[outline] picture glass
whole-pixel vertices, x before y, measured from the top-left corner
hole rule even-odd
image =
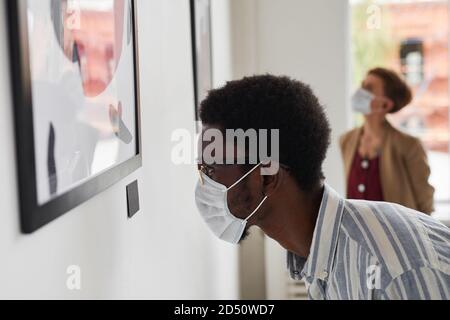
[[[42,205],[82,184],[95,176],[136,156],[139,151],[137,142],[135,85],[133,21],[131,0],[27,0],[27,16],[32,96],[36,183],[38,205]]]

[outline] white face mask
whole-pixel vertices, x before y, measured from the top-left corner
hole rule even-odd
[[[359,112],[365,115],[372,113],[371,106],[372,101],[375,97],[372,93],[362,88],[359,88],[355,93],[352,98],[352,107],[354,111]]]
[[[197,185],[195,194],[197,207],[203,219],[214,234],[220,239],[233,244],[238,244],[244,232],[248,221],[252,216],[256,214],[268,197],[266,196],[257,207],[245,220],[236,217],[229,211],[227,197],[228,191],[235,187],[260,166],[262,164],[259,164],[251,170],[229,188],[213,180],[201,171],[201,179]]]

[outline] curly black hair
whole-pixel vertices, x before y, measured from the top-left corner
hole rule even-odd
[[[258,130],[263,129],[278,129],[280,138],[279,145],[279,159],[281,163],[289,167],[300,188],[305,191],[310,191],[319,186],[323,179],[322,165],[330,143],[330,126],[323,107],[309,86],[301,82],[285,76],[260,75],[242,78],[242,80],[228,82],[224,87],[210,91],[206,99],[200,105],[200,117],[203,124],[216,126],[222,130],[237,129],[247,130],[252,129]]]

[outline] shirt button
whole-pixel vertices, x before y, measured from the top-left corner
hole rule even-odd
[[[322,277],[325,279],[327,279],[329,274],[327,273],[329,272],[325,271],[322,273]]]
[[[358,190],[360,193],[364,193],[366,190],[366,188],[364,184],[360,184],[359,186],[358,184]]]
[[[366,170],[369,168],[369,161],[367,160],[363,160],[361,163],[361,167]]]

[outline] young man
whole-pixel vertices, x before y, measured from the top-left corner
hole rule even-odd
[[[330,142],[330,128],[322,106],[309,87],[303,83],[284,77],[266,75],[246,78],[228,83],[224,88],[211,91],[201,107],[201,118],[205,134],[211,131],[224,133],[228,130],[279,129],[278,154],[279,169],[269,176],[261,173],[272,164],[259,158],[257,163],[227,164],[200,162],[199,166],[201,178],[196,189],[196,202],[202,217],[214,233],[223,240],[236,244],[244,239],[250,226],[257,226],[286,249],[289,272],[294,279],[306,279],[310,299],[450,299],[450,230],[426,215],[395,204],[345,200],[323,181],[322,164]],[[202,140],[202,152],[206,153],[209,144]],[[250,159],[252,155],[248,153],[251,148],[245,148],[245,159]],[[264,139],[258,134],[259,141]]]

